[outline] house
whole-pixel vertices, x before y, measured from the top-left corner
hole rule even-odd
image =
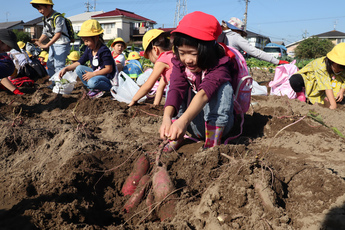
[[[43,28],[43,17],[41,16],[39,17],[34,19],[23,24],[24,29],[23,27],[24,32],[30,33],[31,39],[36,40],[41,36]]]
[[[24,22],[22,21],[15,21],[11,22],[4,22],[0,23],[0,29],[7,29],[14,30],[23,31],[23,26]]]
[[[262,50],[265,46],[267,44],[271,42],[270,38],[253,32],[247,30],[247,37],[246,37],[249,43],[253,46],[257,48]]]
[[[138,15],[132,12],[116,8],[115,10],[95,15],[92,16],[92,19],[96,19],[100,23],[104,30],[104,34],[103,39],[107,42],[116,38],[119,37],[123,38],[125,42],[131,41],[134,43],[141,44],[142,38],[146,31],[152,29],[156,22],[154,21]]]
[[[318,37],[321,39],[327,39],[331,41],[334,45],[336,45],[340,43],[345,42],[345,33],[336,30],[332,30],[332,31],[327,32],[316,35],[310,36],[313,37]],[[293,56],[295,49],[303,40],[308,39],[306,38],[303,39],[298,41],[290,44],[286,45],[288,54],[289,54],[292,56]],[[308,38],[310,38],[309,36]]]
[[[81,26],[83,22],[92,18],[92,16],[104,13],[104,11],[94,11],[92,12],[85,12],[81,14],[76,15],[68,17],[67,17],[72,23],[73,28],[75,33],[78,33],[80,30]]]

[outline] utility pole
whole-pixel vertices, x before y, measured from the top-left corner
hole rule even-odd
[[[309,34],[307,30],[305,30],[302,36],[303,38],[307,38],[308,34]]]
[[[187,0],[177,0],[176,8],[175,12],[174,23],[174,27],[176,27],[178,23],[187,13]]]
[[[98,0],[94,0],[94,7],[93,8],[95,12],[96,10],[96,1]]]
[[[248,4],[250,1],[249,0],[245,0],[246,4],[246,7],[244,15],[244,31],[248,30],[247,29],[247,16],[248,8]]]
[[[87,3],[84,3],[85,6],[87,10],[86,11],[86,12],[90,12],[90,7],[92,10],[92,7],[90,3],[89,4],[89,0],[87,0]]]

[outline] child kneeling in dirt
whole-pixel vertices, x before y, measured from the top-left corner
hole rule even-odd
[[[299,101],[305,102],[307,97],[312,104],[318,103],[323,104],[331,109],[336,109],[337,103],[342,101],[344,97],[345,87],[345,43],[340,43],[327,53],[326,57],[322,57],[314,60],[290,77],[289,81],[292,88],[297,94]]]
[[[114,60],[108,47],[104,45],[104,42],[102,36],[103,32],[102,28],[97,20],[92,19],[86,21],[82,24],[80,32],[78,34],[82,39],[87,47],[84,53],[80,59],[76,62],[62,69],[59,74],[60,78],[68,71],[71,71],[75,69],[75,71],[85,86],[90,89],[88,96],[91,98],[96,98],[101,97],[104,93],[104,91],[110,91],[112,86],[111,81],[114,77],[117,70]],[[90,60],[92,68],[83,65]]]
[[[163,151],[168,152],[178,148],[182,144],[184,136],[187,130],[199,138],[205,137],[205,148],[209,148],[215,146],[220,145],[222,136],[229,133],[234,123],[233,104],[233,89],[231,83],[232,78],[231,73],[233,65],[229,57],[225,55],[225,51],[216,41],[222,30],[220,25],[215,17],[204,13],[196,11],[185,16],[180,22],[176,29],[172,31],[174,52],[176,56],[172,59],[173,67],[170,84],[164,111],[163,120],[160,130],[160,135],[162,139],[168,138],[170,142]]]
[[[14,94],[19,95],[23,95],[23,94],[19,89],[14,86],[8,78],[11,75],[15,72],[15,66],[12,60],[7,54],[6,52],[10,51],[12,48],[15,49],[20,52],[20,49],[17,44],[17,40],[16,36],[12,31],[4,29],[1,29],[0,32],[0,85],[1,87],[7,89],[13,93]]]
[[[160,78],[153,105],[159,105],[163,96],[165,87],[169,83],[172,70],[172,64],[171,60],[173,56],[173,53],[171,49],[170,34],[158,29],[152,29],[145,33],[143,39],[144,57],[150,60],[154,65],[153,70],[148,79],[140,88],[133,98],[129,106],[136,104],[138,100],[139,100],[151,91],[158,79]]]

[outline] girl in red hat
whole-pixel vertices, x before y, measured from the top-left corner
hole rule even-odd
[[[199,138],[205,138],[205,148],[220,145],[223,134],[228,134],[232,128],[234,119],[233,110],[233,89],[231,83],[231,72],[233,68],[229,57],[225,55],[224,50],[216,41],[222,30],[220,25],[215,17],[198,11],[186,15],[180,22],[177,28],[172,32],[174,52],[176,56],[172,59],[173,67],[170,84],[164,111],[163,120],[160,130],[160,134],[161,138],[171,140],[164,150],[168,152],[178,148],[182,144],[184,136],[187,130]]]

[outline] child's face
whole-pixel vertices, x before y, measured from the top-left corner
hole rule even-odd
[[[96,47],[96,45],[95,41],[91,38],[93,37],[82,37],[82,39],[84,43],[89,49],[94,50]]]
[[[119,55],[120,54],[122,53],[125,48],[124,44],[120,42],[118,43],[116,43],[113,48],[114,52]]]
[[[184,66],[185,65],[191,72],[199,72],[202,70],[197,66],[198,56],[198,52],[196,48],[191,46],[183,45],[178,47],[178,51],[180,59],[180,60]]]
[[[339,74],[343,71],[345,67],[336,63],[332,63],[332,64],[331,66],[334,73],[334,74],[338,75]]]
[[[0,42],[0,53],[2,53],[7,52],[11,50],[11,47],[10,47],[6,44],[1,41]]]
[[[40,13],[44,16],[47,17],[49,17],[52,11],[52,9],[50,5],[38,5],[37,9],[39,12]]]

